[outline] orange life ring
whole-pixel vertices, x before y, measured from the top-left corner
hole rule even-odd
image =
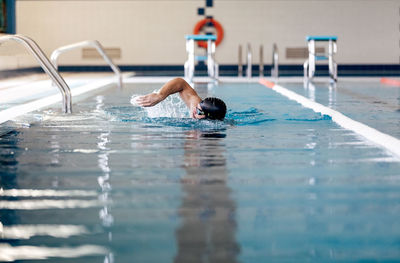
[[[208,23],[210,23],[213,25],[217,32],[216,46],[218,46],[222,40],[224,35],[224,31],[220,23],[214,19],[210,18],[206,18],[201,20],[195,25],[193,32],[197,36],[200,32],[203,26],[204,26]],[[207,42],[205,41],[198,41],[198,46],[203,48],[207,48]]]

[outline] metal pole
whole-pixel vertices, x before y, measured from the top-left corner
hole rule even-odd
[[[56,69],[58,68],[57,60],[60,54],[65,53],[64,52],[83,47],[90,46],[94,47],[105,61],[110,67],[116,75],[118,80],[118,83],[119,87],[122,87],[122,75],[120,69],[115,65],[111,59],[106,53],[102,45],[96,40],[89,40],[81,42],[80,42],[69,45],[64,46],[57,49],[52,52],[51,56],[51,60],[53,64]]]
[[[273,47],[272,62],[271,75],[273,78],[278,79],[279,75],[279,57],[278,48],[276,44],[274,42]]]
[[[260,45],[260,55],[259,53],[260,57],[259,72],[259,76],[262,77],[264,76],[264,64],[263,60],[264,62],[263,55],[263,45]]]
[[[242,47],[243,46],[239,45],[238,56],[238,75],[239,77],[243,76],[243,70],[242,55]]]
[[[72,113],[72,98],[70,89],[63,78],[61,77],[56,69],[40,48],[35,41],[25,36],[21,35],[7,35],[0,38],[0,43],[5,42],[9,40],[13,40],[19,43],[23,44],[23,46],[27,48],[27,50],[31,52],[37,60],[41,66],[43,70],[47,73],[59,89],[62,95],[63,105],[63,109],[62,107],[64,113]]]
[[[249,42],[247,45],[247,70],[246,68],[247,75],[246,73],[247,77],[247,78],[251,78],[252,76],[252,57],[251,46]]]

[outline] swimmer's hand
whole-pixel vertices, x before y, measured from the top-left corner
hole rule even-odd
[[[194,119],[202,119],[206,117],[205,115],[201,115],[197,114],[197,107],[196,105],[192,105],[190,111],[190,117]]]
[[[140,106],[145,107],[150,107],[155,105],[162,101],[164,98],[163,96],[158,93],[153,93],[142,96],[141,96],[136,99],[136,103]]]

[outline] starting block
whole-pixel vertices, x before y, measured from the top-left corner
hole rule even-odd
[[[329,66],[329,75],[332,81],[337,82],[337,64],[334,59],[334,55],[337,51],[337,46],[336,42],[337,40],[337,36],[306,36],[306,40],[308,43],[308,51],[309,53],[308,60],[305,61],[304,66],[304,80],[310,80],[314,77],[315,73],[316,65],[315,66],[316,61],[328,60]],[[317,54],[315,47],[315,42],[328,42],[328,54]]]
[[[195,67],[195,61],[207,61],[207,66],[208,76],[216,80],[218,79],[218,65],[215,61],[214,56],[216,47],[215,42],[217,38],[215,35],[185,35],[186,43],[186,50],[188,54],[188,59],[184,65],[184,75],[187,80],[192,81],[194,75]],[[195,41],[207,41],[207,52],[205,56],[195,56]]]

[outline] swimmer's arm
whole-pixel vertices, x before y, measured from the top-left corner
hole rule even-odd
[[[190,116],[191,118],[200,119],[205,118],[205,116],[203,115],[198,115],[197,112],[197,106],[202,100],[198,95],[194,89],[183,79],[181,78],[176,78],[166,83],[165,86],[161,89],[159,93],[163,96],[165,96],[165,98],[171,94],[179,92],[179,94],[181,98],[185,103],[189,109]]]
[[[137,99],[137,103],[141,106],[146,107],[154,106],[166,98],[170,95],[179,92],[181,98],[191,110],[202,100],[195,91],[186,81],[181,78],[176,78],[169,81],[162,87],[158,93],[153,93],[142,96]]]

